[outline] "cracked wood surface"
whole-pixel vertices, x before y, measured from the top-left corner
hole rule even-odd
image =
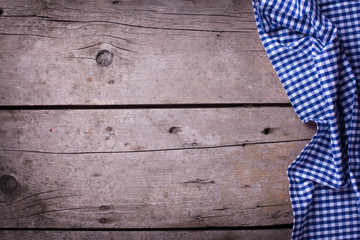
[[[130,104],[223,103],[289,103],[287,97],[268,59],[258,36],[250,0],[225,1],[128,1],[94,0],[90,1],[50,0],[35,1],[23,0],[8,1],[0,0],[0,6],[3,10],[0,20],[1,69],[0,74],[0,105],[71,105]],[[95,59],[98,52],[103,49],[111,51],[114,57],[113,63],[107,67],[97,66]]]
[[[316,127],[312,124],[303,125],[295,114],[258,37],[250,0],[151,1],[79,0],[0,0],[0,63],[0,189],[0,239],[7,239],[100,239],[195,239],[290,239],[291,229],[269,228],[278,225],[289,226],[292,222],[292,214],[288,193],[287,168],[314,134]],[[109,67],[99,67],[96,57],[100,50],[111,51],[114,60]],[[189,231],[185,229],[207,227],[236,227],[240,230]],[[139,231],[155,229],[181,229],[181,231]],[[93,107],[98,109],[65,110],[75,105],[79,108]],[[148,109],[129,109],[134,104],[140,104]],[[123,109],[105,109],[111,105],[123,105]],[[22,229],[21,231],[5,231],[1,228]],[[152,105],[172,107],[151,109]],[[19,110],[34,105],[39,107],[27,110]],[[224,107],[235,103],[243,107]],[[82,229],[86,231],[64,231],[68,229]],[[39,231],[25,231],[29,227]],[[178,107],[185,106],[199,106],[195,108]],[[60,108],[51,110],[52,105]]]
[[[0,111],[0,132],[3,136],[0,140],[0,175],[9,175],[16,178],[19,185],[13,194],[0,194],[0,226],[10,228],[138,228],[170,228],[267,226],[292,223],[292,216],[289,201],[286,168],[315,133],[315,125],[303,125],[290,107],[259,107],[254,108],[166,109],[63,110],[42,110]]]
[[[288,193],[286,170],[288,166],[308,141],[238,146],[224,148],[192,149],[155,152],[71,154],[66,155],[0,151],[1,162],[0,173],[13,176],[18,180],[18,186],[13,194],[0,194],[0,226],[4,228],[154,228],[234,227],[267,226],[292,223],[292,213]]]
[[[57,240],[60,239],[85,239],[90,240],[107,239],[130,240],[142,239],[143,240],[170,240],[168,239],[177,240],[181,240],[185,239],[190,240],[259,240],[265,239],[268,240],[276,240],[291,239],[291,229],[273,229],[271,230],[248,230],[244,231],[238,230],[195,231],[196,230],[188,231],[128,231],[124,232],[114,231],[107,232],[101,231],[87,231],[89,232],[81,231],[77,232],[59,231],[22,231],[18,232],[10,231],[0,231],[0,238],[5,239],[30,239],[34,240],[53,239]]]
[[[260,107],[256,108],[165,109],[129,109],[107,110],[42,110],[0,111],[0,150],[15,151],[32,151],[57,154],[66,154],[88,152],[123,152],[160,151],[195,148],[216,148],[256,144],[305,140],[310,140],[316,129],[315,125],[302,124],[291,107]]]

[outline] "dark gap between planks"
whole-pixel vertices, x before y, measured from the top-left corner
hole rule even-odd
[[[119,232],[123,231],[125,232],[130,231],[134,231],[138,232],[143,231],[162,231],[166,232],[171,231],[213,231],[236,230],[243,231],[250,230],[263,230],[286,229],[292,229],[293,224],[281,224],[283,225],[260,226],[235,227],[210,227],[188,228],[75,228],[19,228],[0,228],[0,231],[9,231],[13,230],[20,231],[119,231]]]
[[[247,108],[270,107],[292,107],[291,103],[205,103],[203,104],[142,104],[120,105],[26,105],[4,106],[0,106],[0,110],[87,110],[110,109],[167,109],[178,108],[182,109],[193,108],[234,108],[238,107]]]

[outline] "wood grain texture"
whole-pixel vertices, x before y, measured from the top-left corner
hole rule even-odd
[[[291,107],[261,107],[257,108],[166,109],[139,109],[97,110],[52,110],[0,111],[0,150],[27,151],[36,151],[52,153],[106,152],[131,151],[148,151],[172,149],[205,148],[250,144],[305,140],[309,140],[314,135],[316,127],[312,124],[303,125]]]
[[[52,240],[69,239],[79,239],[94,240],[103,239],[134,240],[142,239],[143,240],[185,240],[183,239],[192,240],[290,240],[291,236],[291,229],[275,229],[271,230],[249,230],[243,231],[239,230],[213,231],[153,231],[149,232],[143,231],[125,231],[127,232],[111,231],[107,232],[101,231],[73,232],[61,231],[53,231],[49,232],[41,231],[0,231],[0,238],[4,240],[23,239],[41,240],[46,239]]]
[[[262,227],[293,223],[288,193],[287,167],[315,133],[315,125],[303,125],[290,107],[202,108],[175,109],[175,104],[232,103],[290,103],[258,37],[250,0],[153,1],[149,0],[122,1],[108,0],[73,1],[69,0],[0,0],[1,13],[0,18],[0,106],[33,105],[98,105],[167,104],[174,109],[24,110],[0,111],[0,228],[22,228],[53,229],[49,231],[0,231],[0,239],[214,239],[290,239],[291,229],[204,231],[119,231],[126,229],[147,229],[223,227]],[[98,66],[96,56],[100,50],[108,50],[113,56],[112,64],[106,67]],[[106,231],[64,231],[64,229],[99,228]],[[14,182],[3,187],[9,179]]]
[[[147,152],[75,154],[55,154],[0,151],[0,175],[7,174],[16,178],[20,185],[13,194],[0,194],[0,227],[71,228],[167,228],[190,227],[263,226],[292,223],[292,213],[289,201],[286,171],[287,167],[308,141],[264,144],[204,149],[195,149]]]
[[[230,1],[223,0],[219,1],[204,0],[200,1],[127,1],[99,0],[86,1],[54,0],[31,1],[27,0],[16,0],[12,1],[0,0],[0,5],[3,10],[0,20],[1,69],[0,74],[0,105],[60,105],[131,104],[223,103],[289,103],[288,99],[268,59],[258,36],[250,0]],[[97,66],[95,59],[98,52],[103,49],[111,51],[115,57],[113,63],[107,67]]]
[[[292,217],[289,202],[286,169],[315,132],[314,126],[302,124],[291,108],[263,107],[259,108],[163,109],[73,110],[0,111],[0,147],[0,175],[10,175],[17,179],[19,186],[13,194],[0,193],[0,227],[75,228],[155,228],[247,226],[265,226],[291,223]]]

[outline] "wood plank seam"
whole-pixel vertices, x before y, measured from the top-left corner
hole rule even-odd
[[[0,151],[8,152],[12,152],[35,153],[43,154],[58,155],[74,155],[97,154],[109,154],[136,153],[159,152],[176,151],[189,150],[212,149],[226,148],[237,147],[244,147],[254,145],[262,145],[269,144],[284,143],[299,142],[308,141],[312,140],[309,138],[305,138],[303,139],[299,139],[279,141],[257,142],[246,142],[238,144],[233,144],[213,146],[193,147],[172,148],[162,149],[153,149],[139,150],[117,151],[106,151],[96,152],[98,151],[90,152],[56,152],[44,151],[40,151],[21,149],[6,149],[0,148]]]

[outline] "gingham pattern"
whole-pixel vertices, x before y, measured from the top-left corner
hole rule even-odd
[[[290,194],[294,215],[293,240],[304,239],[360,239],[360,120],[360,114],[358,94],[360,83],[360,0],[253,0],[256,20],[259,34],[268,55],[282,83],[297,114],[303,122],[313,121],[317,122],[317,133],[288,169],[288,176],[290,183]]]

